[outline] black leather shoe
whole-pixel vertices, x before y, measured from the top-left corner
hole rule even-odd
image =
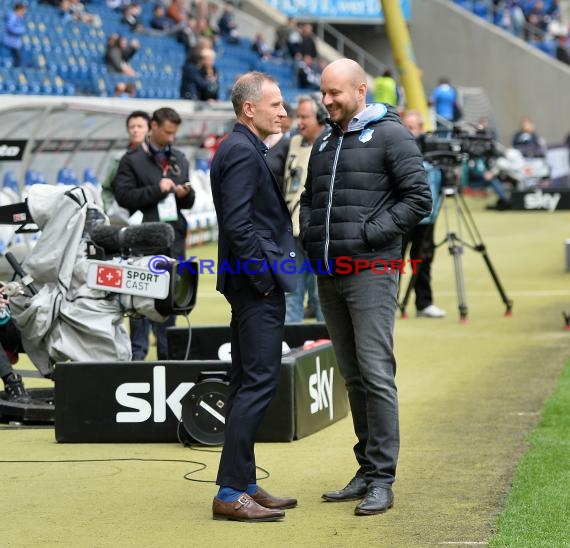
[[[367,484],[364,478],[360,476],[355,476],[342,490],[325,492],[322,496],[323,499],[328,502],[336,502],[351,501],[361,499],[367,492]]]
[[[355,507],[355,515],[372,515],[385,512],[390,508],[392,508],[394,500],[394,496],[391,489],[377,486],[373,486],[368,489],[368,491],[362,502]]]

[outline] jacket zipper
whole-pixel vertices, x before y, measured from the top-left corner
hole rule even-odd
[[[333,275],[329,265],[328,254],[330,239],[330,214],[332,206],[332,200],[334,188],[334,184],[338,159],[344,135],[340,136],[335,155],[329,189],[329,197],[327,207],[325,230],[325,239],[324,256],[326,268],[329,275]]]

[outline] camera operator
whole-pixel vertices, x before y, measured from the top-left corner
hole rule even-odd
[[[20,346],[20,340],[19,333],[12,321],[8,301],[3,292],[3,288],[0,288],[0,376],[4,384],[4,389],[5,399],[12,402],[21,403],[31,403],[31,398],[29,394],[26,390],[21,376],[13,371],[11,356],[17,356],[18,349]]]
[[[480,118],[475,127],[475,134],[471,136],[472,142],[478,143],[476,139],[481,138],[481,142],[486,143],[484,147],[476,144],[474,146],[475,150],[467,150],[469,157],[467,168],[468,184],[485,187],[490,186],[498,196],[498,200],[496,204],[487,206],[486,209],[495,210],[506,210],[511,208],[511,203],[509,197],[497,175],[499,170],[495,165],[497,155],[494,143],[496,139],[496,135],[494,131],[490,126],[488,117],[485,116]]]
[[[490,186],[494,191],[498,197],[496,204],[492,205],[487,205],[485,209],[503,211],[511,208],[511,202],[509,197],[497,175],[497,170],[490,164],[490,160],[486,158],[473,158],[468,161],[468,184],[478,187],[485,187]]]
[[[181,212],[181,208],[188,209],[194,204],[195,194],[189,182],[189,163],[183,153],[171,146],[181,123],[180,115],[172,108],[164,107],[153,112],[149,132],[140,146],[127,152],[121,160],[117,173],[112,183],[112,188],[118,204],[127,209],[132,216],[138,209],[143,215],[142,222],[168,222],[174,228],[175,238],[172,249],[162,251],[176,258],[184,257],[187,228],[187,223]],[[163,324],[144,320],[139,342],[133,345],[133,359],[137,360],[144,359],[148,350],[148,329],[151,324],[157,340],[157,356],[160,361],[167,358],[166,328],[175,324],[175,316],[170,316]]]
[[[442,175],[440,170],[424,160],[424,167],[432,195],[433,206],[431,214],[423,220],[411,230],[404,235],[402,243],[402,257],[410,245],[410,259],[422,259],[414,287],[416,297],[415,302],[418,317],[433,318],[445,318],[446,312],[433,304],[433,299],[431,285],[431,267],[435,249],[434,238],[434,226],[441,200],[440,192]],[[422,151],[422,139],[424,135],[423,127],[424,123],[421,114],[414,110],[408,110],[403,116],[402,121],[416,139]]]

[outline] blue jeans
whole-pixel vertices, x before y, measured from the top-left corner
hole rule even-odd
[[[304,318],[304,302],[305,294],[308,293],[309,305],[315,309],[316,320],[321,322],[324,320],[320,305],[315,280],[315,276],[309,269],[299,273],[302,269],[303,265],[307,259],[299,238],[295,238],[296,267],[295,270],[297,277],[297,287],[294,292],[286,293],[285,297],[286,301],[286,312],[285,323],[289,323],[302,322]]]
[[[504,201],[508,201],[508,196],[504,189],[502,184],[500,180],[496,178],[493,178],[489,183],[497,195],[500,200]]]
[[[376,274],[371,269],[355,274],[317,277],[321,306],[348,394],[357,441],[354,451],[359,467],[357,475],[364,477],[369,486],[390,487],[395,480],[395,476],[400,442],[397,391],[395,381],[396,363],[393,353],[393,334],[397,302],[398,274]]]
[[[157,346],[157,360],[168,360],[168,350],[166,334],[166,329],[175,325],[175,316],[171,315],[163,323],[152,321],[146,318],[138,319],[130,319],[130,335],[133,361],[141,361],[145,359],[147,355],[149,347],[149,335],[151,327],[156,338]]]

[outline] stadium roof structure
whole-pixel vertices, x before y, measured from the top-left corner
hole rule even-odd
[[[32,168],[47,171],[46,178],[50,183],[58,167],[74,165],[80,169],[87,163],[102,178],[112,156],[119,151],[124,151],[128,143],[125,127],[126,116],[134,110],[145,110],[150,114],[158,108],[168,106],[175,109],[180,115],[183,121],[176,140],[176,145],[187,152],[203,147],[206,137],[224,135],[236,120],[230,104],[203,105],[189,101],[180,101],[77,97],[53,97],[3,96],[0,108],[0,144],[11,140],[24,141],[25,149],[18,163],[10,163],[10,157],[0,157],[0,170],[12,169],[17,171],[21,191],[26,171]],[[54,154],[59,155],[54,163]]]
[[[151,113],[158,108],[168,106],[175,109],[184,120],[181,135],[212,132],[235,117],[229,103],[201,107],[197,102],[185,101],[151,100],[84,97],[51,97],[9,96],[3,95],[0,110],[0,138],[20,139],[73,138],[77,139],[100,138],[111,138],[124,134],[124,122],[127,115],[134,110],[144,110]]]

